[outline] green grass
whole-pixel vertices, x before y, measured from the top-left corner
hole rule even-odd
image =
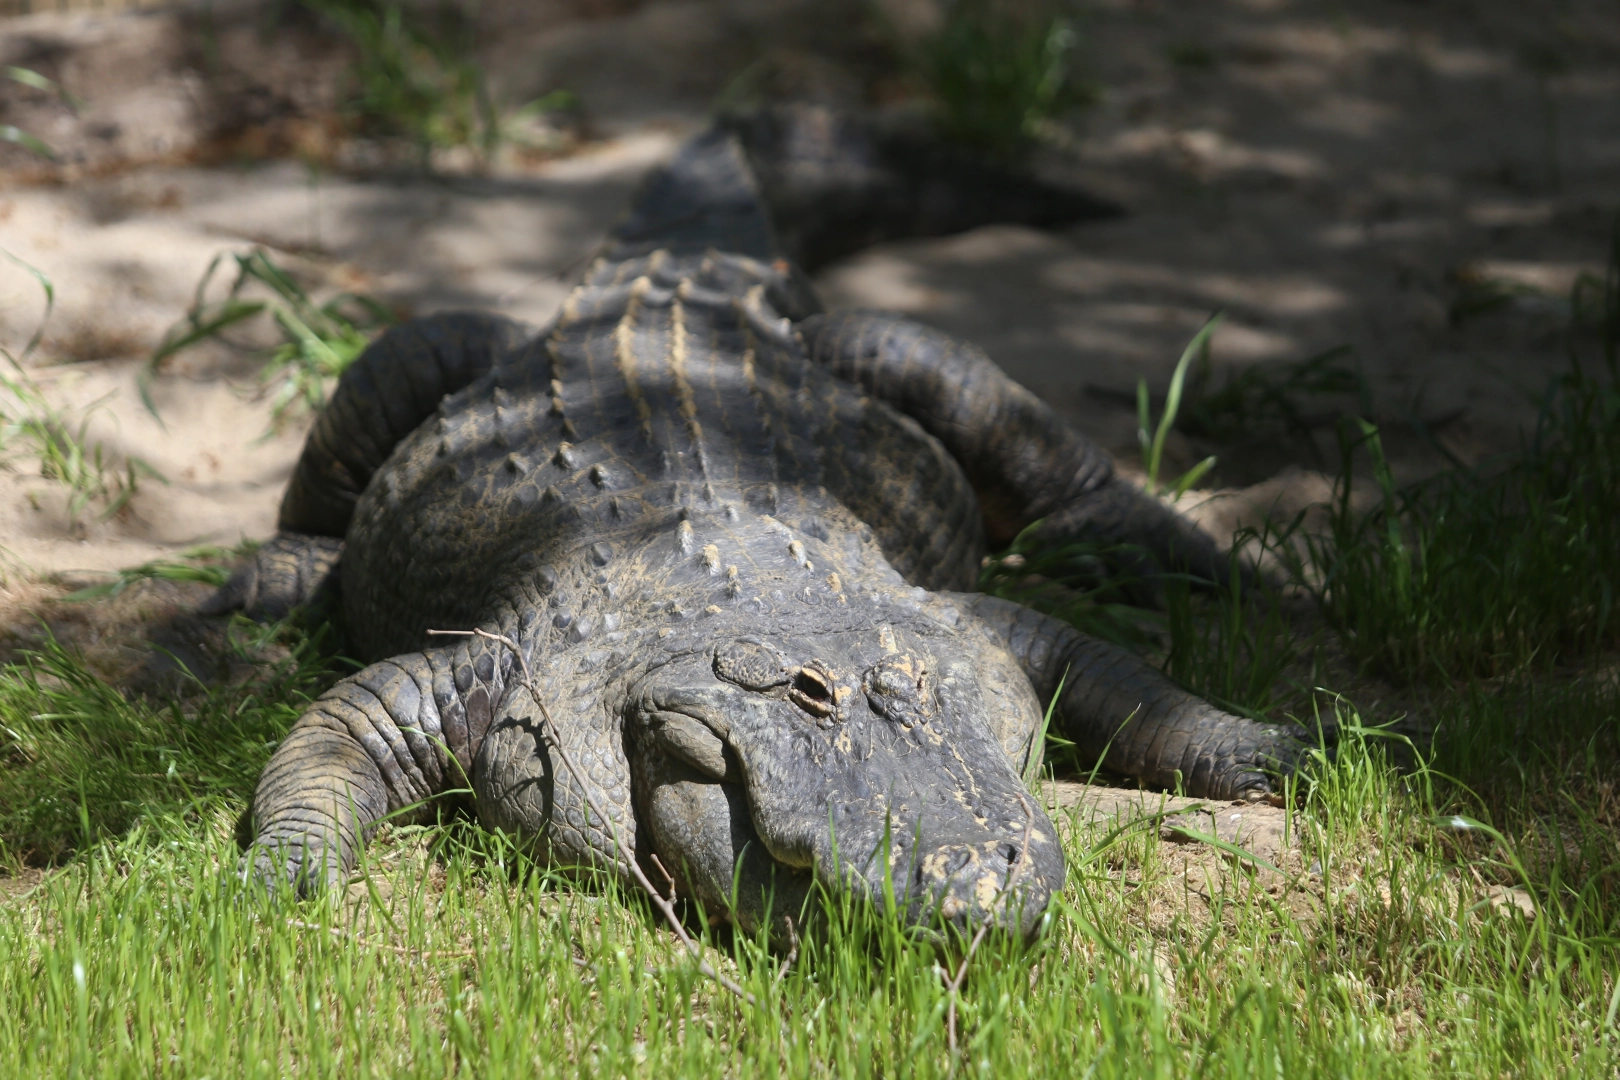
[[[1351,506],[1346,484],[1332,514],[1332,537],[1316,546],[1311,556],[1321,610],[1351,654],[1387,677],[1407,681],[1503,676],[1526,668],[1588,663],[1615,643],[1620,623],[1614,608],[1617,580],[1614,556],[1620,545],[1620,401],[1613,384],[1572,372],[1547,404],[1558,414],[1524,452],[1476,470],[1449,472],[1410,487],[1397,487],[1384,460],[1378,435],[1371,427],[1347,434],[1344,450],[1347,469],[1352,452],[1363,449],[1372,461],[1380,505],[1368,515]]]
[[[1206,346],[1189,376],[1178,427],[1187,434],[1220,442],[1236,442],[1279,435],[1307,436],[1315,424],[1332,415],[1329,410],[1335,399],[1364,396],[1364,386],[1358,371],[1347,362],[1350,349],[1343,345],[1291,364],[1248,366],[1229,373],[1219,386],[1215,386]]]
[[[1012,4],[987,0],[950,0],[942,6],[940,26],[909,51],[909,65],[934,102],[940,134],[956,143],[992,157],[1016,159],[1027,154],[1038,142],[1046,125],[1067,110],[1091,100],[1095,90],[1076,73],[1078,36],[1074,21],[1063,13],[1063,7],[1043,0]]]
[[[159,703],[128,697],[89,670],[80,658],[53,642],[0,671],[0,854],[13,863],[50,864],[81,848],[124,833],[136,822],[157,816],[206,814],[226,800],[242,800],[275,746],[316,690],[331,680],[331,667],[306,640],[298,643],[287,659],[265,668],[250,684],[209,689],[199,700]],[[273,631],[245,623],[235,634],[244,648]]]
[[[52,80],[32,69],[15,66],[0,67],[0,77],[58,99],[71,108],[76,109],[80,103]],[[53,148],[37,136],[12,124],[0,124],[0,142],[9,142],[50,161],[55,161],[57,156]]]
[[[1615,552],[1620,551],[1620,390],[1612,330],[1608,333],[1598,362],[1576,362],[1546,391],[1537,428],[1520,450],[1468,469],[1451,470],[1414,485],[1398,486],[1388,468],[1377,430],[1365,423],[1341,428],[1344,477],[1351,475],[1358,453],[1369,461],[1380,501],[1371,514],[1352,506],[1349,480],[1341,480],[1328,537],[1312,545],[1307,576],[1327,618],[1351,654],[1388,677],[1406,681],[1505,676],[1532,667],[1589,664],[1620,640]]]
[[[790,970],[760,943],[709,930],[726,967],[760,1002],[747,1007],[700,978],[640,900],[554,878],[469,825],[385,830],[348,895],[331,901],[254,903],[233,882],[232,803],[167,801],[193,810],[149,808],[126,833],[97,842],[27,895],[0,903],[0,993],[13,1005],[0,1013],[0,1071],[19,1076],[842,1075],[1232,1076],[1273,1075],[1610,1075],[1615,1065],[1616,926],[1578,898],[1541,899],[1533,921],[1490,906],[1476,881],[1513,863],[1501,845],[1470,851],[1452,843],[1426,788],[1388,767],[1374,737],[1350,738],[1302,791],[1301,858],[1319,872],[1177,871],[1148,827],[1076,820],[1069,832],[1071,883],[1040,945],[1025,954],[991,941],[976,957],[960,999],[961,1061],[948,1055],[940,959],[879,914],[827,902]]]
[[[1007,550],[988,559],[981,569],[977,590],[1008,599],[1066,620],[1083,631],[1121,644],[1138,645],[1150,642],[1162,628],[1162,616],[1144,606],[1135,561],[1139,553],[1127,546],[1082,542],[1053,546],[1037,539],[1037,523],[1021,533]]]
[[[492,95],[485,72],[473,57],[472,29],[465,8],[453,3],[400,3],[383,0],[299,0],[351,43],[356,57],[350,71],[351,94],[346,108],[354,128],[365,134],[402,136],[416,145],[424,168],[431,167],[434,150],[468,146],[487,165],[502,143],[515,142],[538,146],[529,130],[532,121],[551,114],[577,111],[579,103],[572,93],[558,90],[513,109],[503,108]]]
[[[1159,476],[1166,441],[1177,420],[1189,368],[1195,358],[1200,357],[1207,368],[1209,341],[1223,315],[1217,311],[1205,324],[1188,344],[1174,369],[1168,388],[1161,416],[1156,423],[1152,420],[1149,390],[1145,379],[1139,380],[1137,389],[1138,441],[1142,453],[1146,489],[1151,495],[1161,492]],[[1209,455],[1168,487],[1171,500],[1175,502],[1216,464],[1217,459]]]
[[[179,560],[159,559],[113,572],[109,581],[83,587],[60,598],[62,602],[83,602],[106,599],[118,596],[137,583],[150,580],[193,581],[216,587],[223,585],[229,578],[229,571],[222,561],[251,549],[248,545],[233,549],[210,545],[201,545],[181,551]]]
[[[1195,592],[1193,583],[1181,577],[1164,582],[1163,665],[1166,672],[1227,710],[1256,717],[1277,717],[1282,709],[1303,706],[1317,680],[1302,688],[1292,676],[1311,651],[1312,642],[1289,617],[1279,589],[1265,579],[1246,584],[1235,567],[1223,590],[1206,597]],[[1268,534],[1255,537],[1258,546],[1277,543],[1277,538]]]
[[[76,420],[69,411],[52,406],[25,370],[13,362],[11,374],[0,373],[0,455],[6,458],[27,457],[38,463],[40,475],[61,482],[68,490],[68,516],[76,523],[93,502],[101,504],[100,518],[115,516],[137,492],[142,478],[166,481],[160,473],[138,456],[126,456],[116,461],[100,442],[90,440],[88,428],[101,401],[79,412]],[[12,359],[0,349],[6,360]]]
[[[61,482],[68,490],[68,516],[75,524],[93,501],[103,504],[99,517],[109,518],[123,509],[138,490],[141,478],[168,481],[146,461],[130,454],[116,460],[100,442],[89,439],[89,424],[105,398],[81,410],[62,409],[50,403],[24,365],[41,343],[55,304],[54,282],[46,273],[0,248],[0,255],[28,273],[42,289],[45,305],[39,324],[18,355],[0,346],[0,358],[10,370],[0,372],[0,462],[11,466],[22,456],[37,462],[41,476]]]
[[[377,331],[395,321],[394,313],[372,297],[344,292],[318,305],[290,272],[276,263],[262,247],[227,256],[236,264],[237,275],[222,299],[210,299],[207,293],[226,255],[215,256],[199,281],[191,309],[168,332],[147,360],[138,380],[144,403],[154,416],[159,416],[150,385],[168,358],[207,340],[228,341],[224,331],[267,315],[282,341],[270,347],[244,346],[246,351],[262,356],[261,382],[269,396],[273,428],[283,423],[290,410],[301,406],[316,412],[324,405],[328,387],[361,354]]]

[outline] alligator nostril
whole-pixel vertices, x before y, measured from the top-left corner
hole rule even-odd
[[[1021,849],[1015,844],[1008,842],[998,846],[995,852],[996,856],[1010,868],[1015,867],[1021,855]]]

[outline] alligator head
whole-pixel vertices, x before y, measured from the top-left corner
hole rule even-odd
[[[1065,875],[1056,829],[1028,794],[995,729],[1005,727],[1006,694],[983,679],[963,644],[883,626],[867,631],[731,638],[675,657],[642,677],[631,693],[629,722],[639,815],[664,866],[707,906],[726,909],[746,930],[797,912],[813,879],[843,888],[902,913],[913,924],[931,924],[937,917],[967,933],[987,920],[1018,934],[1031,935]]]

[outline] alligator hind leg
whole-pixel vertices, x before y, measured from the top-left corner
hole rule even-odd
[[[412,320],[388,330],[343,372],[331,400],[314,423],[281,505],[278,527],[281,531],[341,537],[346,533],[356,500],[397,444],[431,416],[443,398],[477,380],[531,331],[516,321],[490,314],[449,313]]]
[[[1273,778],[1293,771],[1304,757],[1306,733],[1299,725],[1262,723],[1222,711],[1180,688],[1161,672],[1130,650],[1079,633],[1066,623],[1013,602],[981,594],[956,594],[953,598],[970,609],[1022,665],[1040,701],[1048,701],[1063,688],[1054,713],[1057,729],[1076,744],[1081,756],[1156,788],[1179,789],[1196,798],[1259,799],[1273,791]]]
[[[1134,545],[1146,550],[1160,566],[1184,569],[1211,580],[1225,580],[1226,559],[1207,535],[1115,472],[1110,454],[1058,418],[1052,409],[1006,375],[978,348],[910,319],[885,313],[851,312],[812,316],[797,324],[812,359],[908,415],[942,443],[963,468],[978,497],[989,542],[1004,545],[1031,523],[1044,519],[1043,533],[1055,539],[1090,539]]]
[[[395,446],[433,413],[442,399],[487,374],[499,357],[520,343],[531,331],[513,320],[488,314],[452,313],[412,320],[388,330],[343,372],[331,399],[314,424],[281,504],[277,534],[239,567],[228,583],[198,609],[209,615],[241,610],[256,618],[275,619],[313,598],[334,573],[356,500]]]
[[[309,603],[335,584],[336,571],[344,544],[340,538],[283,532],[263,544],[239,565],[225,584],[197,608],[202,615],[218,615],[240,610],[253,619],[272,621],[285,617],[295,608]]]

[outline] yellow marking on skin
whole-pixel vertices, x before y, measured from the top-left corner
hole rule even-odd
[[[765,284],[757,284],[748,289],[742,302],[746,312],[761,321],[766,321],[764,298]]]
[[[834,741],[834,748],[841,753],[847,754],[851,752],[852,748],[848,727],[840,728],[839,734]]]
[[[701,446],[703,433],[698,417],[694,391],[688,379],[686,368],[689,352],[688,335],[683,304],[678,300],[671,304],[671,345],[668,359],[680,414],[685,419],[692,441],[697,445],[700,463],[703,459]]]
[[[745,345],[742,360],[742,364],[745,386],[750,394],[754,394],[757,390],[756,383],[756,344],[752,331],[745,331]]]
[[[683,554],[691,554],[695,546],[695,536],[691,523],[683,519],[679,524],[677,532],[679,545]]]
[[[974,885],[974,895],[977,905],[982,912],[991,910],[1002,888],[996,873],[990,872],[980,876]]]
[[[651,408],[637,377],[637,363],[633,349],[635,325],[645,295],[652,285],[651,279],[644,274],[633,282],[624,315],[614,329],[615,364],[640,421],[644,437],[652,441]]]
[[[952,744],[950,750],[952,755],[962,767],[968,779],[970,790],[977,792],[978,790],[974,771],[963,757],[956,745]],[[936,737],[936,744],[943,740]]]
[[[704,608],[705,613],[710,614],[720,614],[723,610],[716,605],[711,604]]]
[[[718,574],[720,570],[720,560],[717,545],[710,544],[703,547],[700,554],[700,563],[712,574]]]
[[[566,298],[561,310],[561,316],[551,335],[553,340],[558,338],[560,331],[579,318],[579,309],[580,301],[585,292],[583,285],[572,290]]]
[[[893,654],[898,652],[898,644],[894,633],[891,627],[884,625],[879,628],[879,645],[886,653]]]
[[[842,585],[841,580],[838,574],[835,572],[830,574],[827,579],[827,584],[830,590],[835,593],[842,593]]]
[[[947,877],[946,868],[948,864],[946,854],[942,852],[934,852],[924,857],[921,864],[921,869],[924,875],[939,881],[944,881]]]

